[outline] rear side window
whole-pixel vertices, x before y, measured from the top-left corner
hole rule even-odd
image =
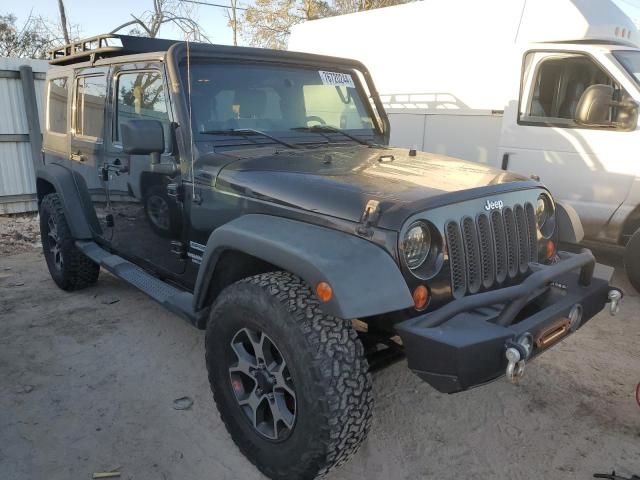
[[[119,141],[120,137],[120,126],[123,121],[134,119],[151,119],[160,121],[165,129],[165,138],[168,138],[167,131],[169,123],[169,118],[163,80],[161,74],[155,70],[154,71],[140,72],[123,73],[118,76],[117,86],[116,119],[116,127],[114,131],[114,140]]]
[[[57,78],[49,80],[48,89],[48,97],[47,126],[47,130],[51,132],[65,134],[67,131],[67,106],[69,94],[68,91],[68,82],[67,78]]]
[[[76,109],[75,114],[75,135],[88,137],[97,140],[101,140],[103,135],[105,102],[107,85],[105,75],[94,76],[78,77],[77,82]]]

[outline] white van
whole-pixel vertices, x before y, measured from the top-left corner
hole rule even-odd
[[[412,147],[493,165],[538,178],[559,198],[569,203],[579,212],[588,241],[625,247],[625,264],[633,286],[640,290],[640,157],[640,132],[637,120],[640,97],[640,34],[630,19],[610,0],[429,0],[308,22],[293,27],[288,49],[356,58],[369,67],[392,121],[391,144]]]

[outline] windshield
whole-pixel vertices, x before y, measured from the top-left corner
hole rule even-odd
[[[191,83],[192,124],[194,133],[204,135],[239,129],[252,129],[264,132],[285,132],[296,136],[294,129],[324,125],[366,135],[374,135],[374,124],[364,99],[356,87],[354,76],[347,71],[325,70],[297,67],[261,65],[191,63]],[[183,64],[183,80],[188,80],[186,68]]]
[[[640,51],[630,50],[628,51],[624,50],[612,51],[614,56],[618,61],[625,69],[634,79],[636,83],[640,85]]]

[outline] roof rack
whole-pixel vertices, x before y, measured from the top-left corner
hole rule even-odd
[[[48,51],[48,59],[50,64],[57,65],[65,65],[105,57],[167,50],[172,45],[179,42],[178,40],[161,39],[113,34],[103,34],[95,36],[81,39]]]

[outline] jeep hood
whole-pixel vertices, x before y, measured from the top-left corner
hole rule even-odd
[[[241,150],[225,154],[240,157],[221,168],[216,179],[216,188],[242,195],[356,222],[360,220],[368,200],[379,200],[380,218],[377,226],[397,230],[409,215],[425,209],[515,189],[528,188],[539,185],[520,176],[483,165],[441,155],[418,152],[414,157],[405,149],[353,146],[306,150],[295,150],[264,155],[255,152],[243,154]]]

